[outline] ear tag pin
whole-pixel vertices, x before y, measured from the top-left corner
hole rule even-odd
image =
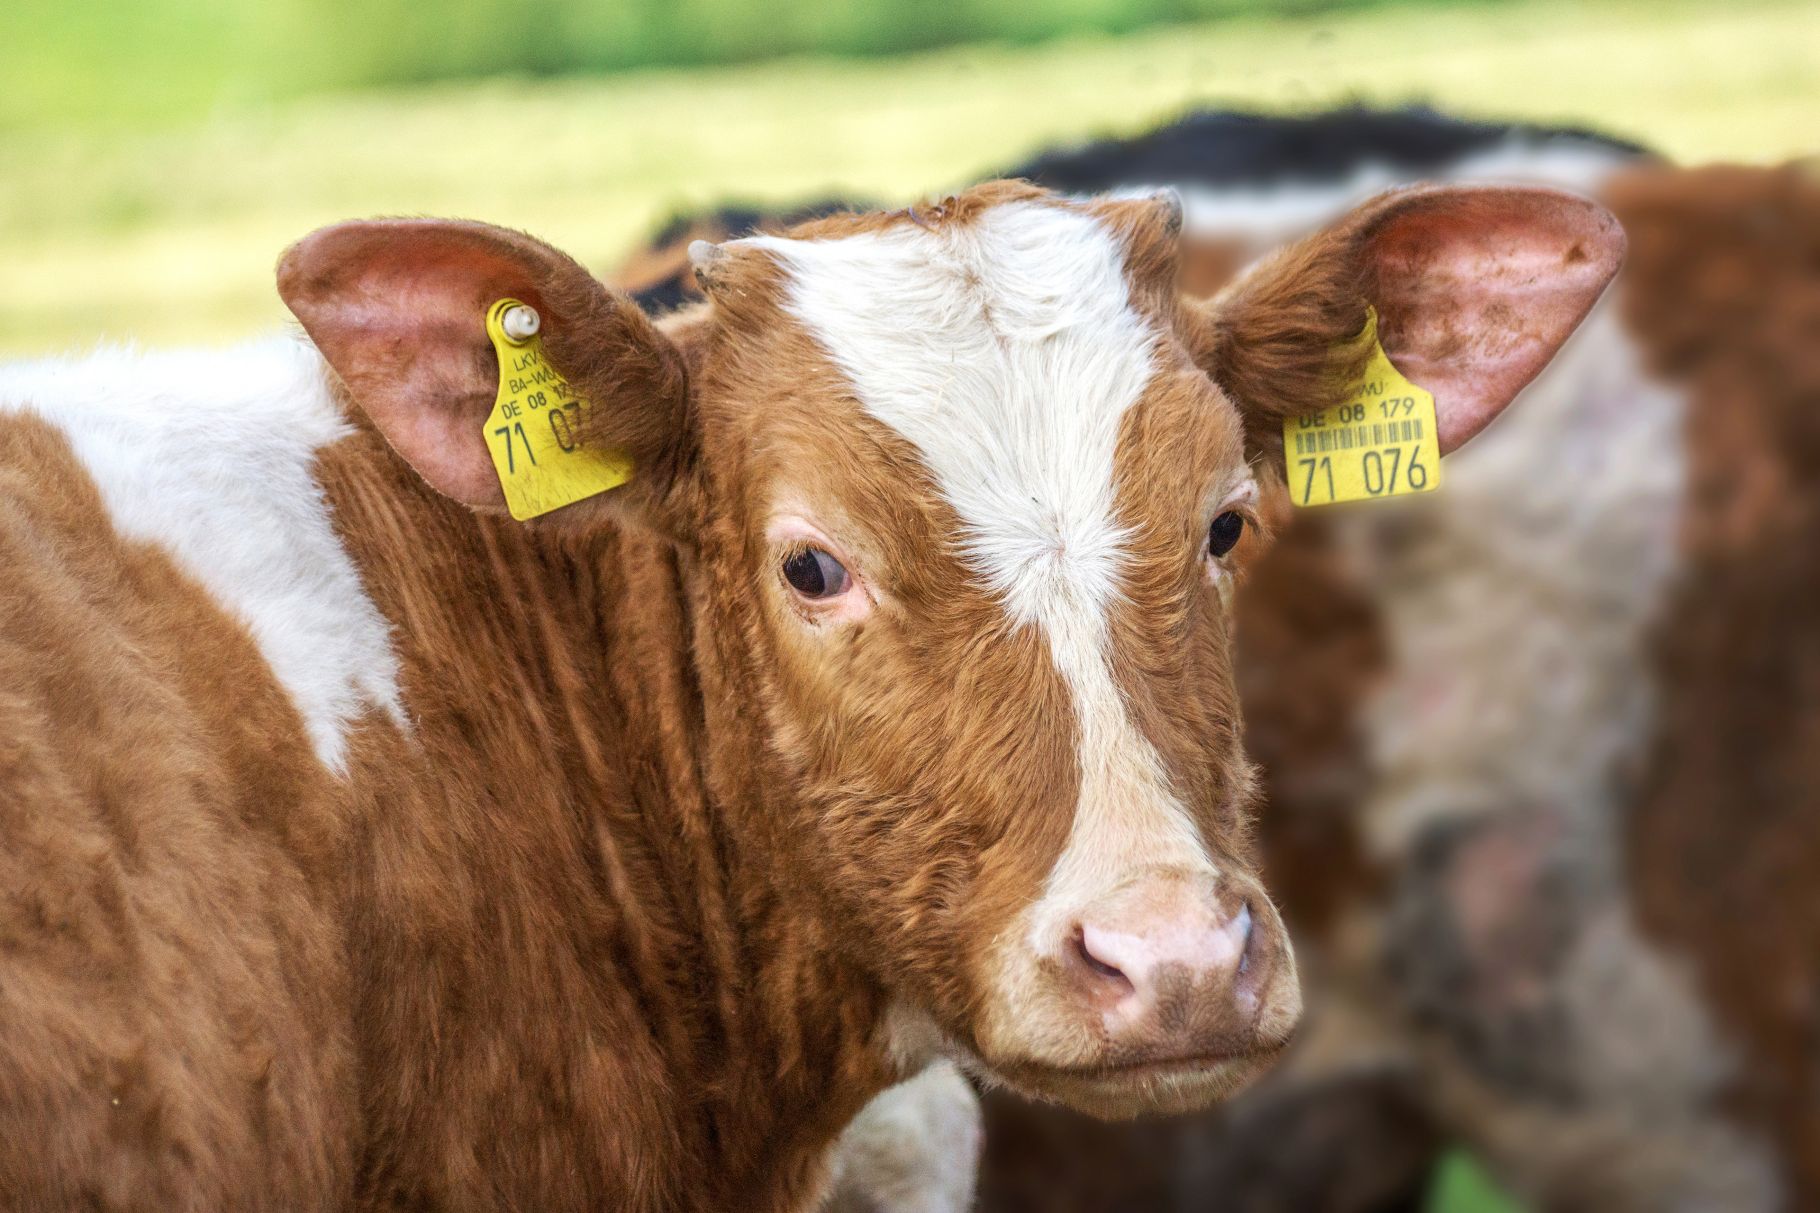
[[[1404,377],[1391,362],[1378,339],[1376,308],[1368,308],[1366,325],[1355,341],[1370,344],[1371,354],[1346,402],[1307,416],[1286,418],[1283,427],[1286,473],[1292,502],[1302,507],[1430,492],[1440,486],[1440,461],[1434,395]]]
[[[523,343],[539,333],[541,325],[540,317],[536,310],[527,305],[516,305],[506,309],[503,315],[501,326],[507,337],[517,343]]]
[[[498,359],[499,379],[495,405],[485,424],[484,436],[512,517],[521,521],[544,514],[623,484],[632,477],[633,462],[621,451],[583,446],[591,404],[580,397],[549,363],[542,349],[541,318],[535,308],[508,297],[497,301],[486,312],[486,328]]]

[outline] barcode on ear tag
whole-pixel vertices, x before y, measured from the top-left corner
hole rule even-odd
[[[1304,416],[1285,419],[1283,426],[1286,476],[1292,501],[1298,506],[1309,507],[1434,491],[1441,483],[1441,466],[1433,395],[1404,377],[1393,365],[1377,339],[1375,310],[1370,310],[1360,341],[1370,341],[1371,355],[1360,379],[1344,403]]]
[[[545,357],[540,336],[515,338],[506,331],[505,315],[522,304],[510,298],[496,301],[487,312],[485,325],[498,359],[500,375],[494,408],[485,423],[484,436],[512,517],[524,521],[626,483],[634,472],[630,457],[619,451],[597,449],[583,444],[584,418],[591,405],[576,394]]]

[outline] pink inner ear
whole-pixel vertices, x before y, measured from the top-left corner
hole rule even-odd
[[[439,492],[471,506],[502,507],[505,501],[481,433],[497,391],[498,369],[485,328],[485,309],[507,294],[537,306],[543,302],[536,284],[554,259],[531,240],[477,224],[405,220],[346,224],[316,232],[290,249],[279,267],[279,291],[355,399],[394,448]]]
[[[1545,189],[1467,188],[1426,191],[1393,211],[1371,241],[1381,339],[1389,356],[1405,376],[1435,394],[1441,452],[1455,449],[1487,426],[1546,364],[1587,313],[1621,263],[1625,244],[1622,228],[1605,209],[1584,199]]]

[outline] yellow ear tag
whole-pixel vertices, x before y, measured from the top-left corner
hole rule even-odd
[[[1283,424],[1286,469],[1291,499],[1298,506],[1306,507],[1434,491],[1441,483],[1439,450],[1434,395],[1405,378],[1390,361],[1377,338],[1377,313],[1368,307],[1367,324],[1356,341],[1369,343],[1372,351],[1361,378],[1344,403],[1310,415],[1286,419]]]
[[[622,451],[584,447],[580,442],[590,404],[576,394],[545,358],[535,311],[509,297],[495,302],[486,313],[486,328],[497,355],[500,379],[494,407],[485,424],[485,438],[512,517],[522,522],[626,483],[631,477],[634,465]],[[519,309],[513,321],[520,335],[509,332],[508,315]]]

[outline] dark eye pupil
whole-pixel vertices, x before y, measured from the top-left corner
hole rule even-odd
[[[846,570],[835,558],[820,549],[806,548],[790,556],[783,564],[783,576],[795,590],[807,598],[816,599],[834,596],[845,589],[847,578]]]
[[[1209,536],[1209,551],[1215,557],[1221,557],[1231,551],[1241,537],[1244,527],[1244,519],[1240,513],[1229,511],[1218,515],[1211,524]]]

